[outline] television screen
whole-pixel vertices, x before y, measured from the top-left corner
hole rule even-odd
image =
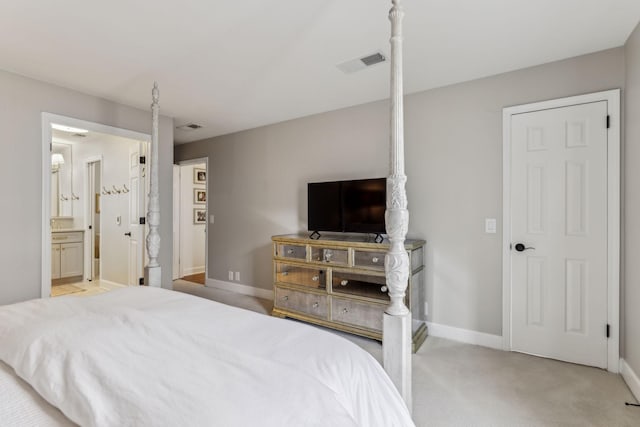
[[[342,221],[341,186],[341,182],[308,183],[308,229],[311,231],[343,231]]]
[[[308,231],[333,231],[371,233],[381,234],[385,232],[384,216],[386,203],[386,179],[382,178],[347,181],[339,181],[308,184]]]
[[[378,179],[371,179],[348,181],[342,182],[343,222],[343,230],[347,232],[374,233],[380,234],[385,232],[385,222],[384,217],[386,205],[386,178],[380,178]]]

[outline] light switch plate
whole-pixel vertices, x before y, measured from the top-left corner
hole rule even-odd
[[[495,218],[485,218],[485,233],[494,234],[496,233],[497,227],[497,222]]]

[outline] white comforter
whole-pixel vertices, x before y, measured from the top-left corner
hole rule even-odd
[[[377,426],[413,426],[403,401],[378,363],[367,353],[345,339],[315,328],[258,314],[180,293],[147,287],[134,287],[86,298],[67,297],[47,300],[37,300],[0,307],[0,359],[9,365],[47,401],[61,410],[69,419],[83,426]]]

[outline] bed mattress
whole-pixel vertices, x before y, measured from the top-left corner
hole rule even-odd
[[[171,426],[175,425],[274,426],[413,426],[411,418],[399,394],[376,360],[356,345],[334,334],[306,325],[267,316],[180,293],[156,288],[132,287],[90,297],[69,297],[31,301],[0,307],[0,360],[7,364],[2,366],[0,412],[2,421],[12,420],[10,425],[70,425],[70,420],[82,426]]]

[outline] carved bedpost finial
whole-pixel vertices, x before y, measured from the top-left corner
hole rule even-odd
[[[153,99],[152,105],[154,104],[158,104],[159,98],[159,94],[158,83],[156,82],[154,82],[154,86],[152,90],[152,101]]]

